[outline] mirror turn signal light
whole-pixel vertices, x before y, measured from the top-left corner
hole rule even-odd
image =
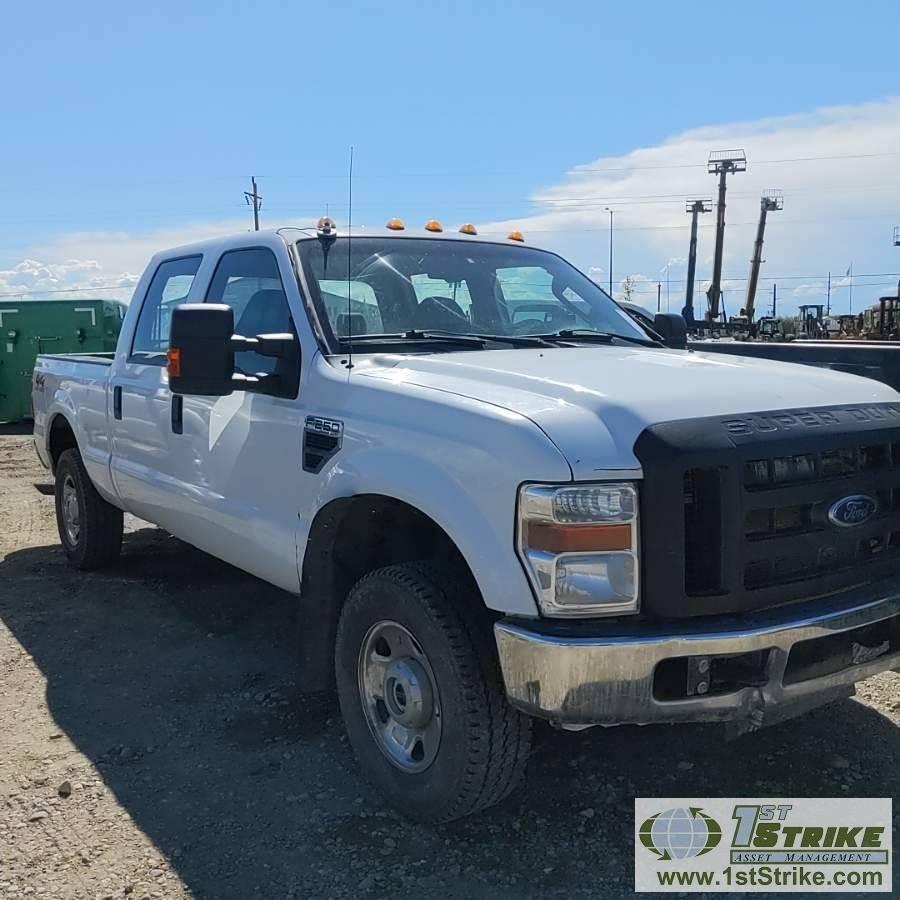
[[[180,348],[169,348],[167,351],[167,370],[169,377],[180,377],[181,373]]]
[[[402,220],[398,218],[391,218],[386,224],[386,229],[397,231],[404,230],[405,226]]]
[[[521,231],[515,230],[508,233],[508,239],[520,242],[524,242],[524,237]]]
[[[426,231],[438,233],[444,231],[441,225],[436,219],[430,219],[424,226]]]
[[[470,235],[477,235],[477,231],[474,225],[470,223],[462,225],[459,229],[459,233]]]

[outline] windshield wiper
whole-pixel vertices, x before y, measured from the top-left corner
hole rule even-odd
[[[349,336],[345,335],[340,337],[341,344],[382,343],[414,341],[441,343],[450,343],[479,348],[484,346],[487,340],[477,336],[437,330],[421,330],[413,329],[405,332],[373,334],[372,333]]]
[[[656,347],[661,346],[660,342],[647,338],[647,339],[610,332],[601,332],[588,329],[563,329],[556,332],[536,335],[545,340],[565,339],[578,340],[589,342],[608,344],[617,339],[645,347]]]
[[[432,341],[446,343],[452,343],[482,348],[488,343],[503,343],[516,347],[553,346],[544,337],[536,335],[512,335],[452,332],[438,329],[413,329],[405,332],[386,334],[366,334],[352,337],[352,343],[388,341]],[[341,341],[346,342],[350,340],[347,336],[341,336]]]

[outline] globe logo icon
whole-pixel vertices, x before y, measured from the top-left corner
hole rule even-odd
[[[661,860],[682,860],[697,857],[713,850],[720,842],[722,835],[721,827],[713,818],[697,807],[679,807],[662,812],[650,817],[643,822],[639,830],[640,842],[649,850],[659,856]]]

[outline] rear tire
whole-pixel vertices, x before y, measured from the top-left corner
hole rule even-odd
[[[446,567],[425,562],[386,567],[364,577],[351,589],[339,620],[335,652],[337,689],[344,722],[360,768],[398,810],[419,821],[446,823],[501,802],[515,787],[523,774],[531,746],[531,720],[508,705],[492,638],[491,625],[473,585]]]
[[[55,500],[57,522],[61,543],[70,563],[80,570],[91,570],[101,568],[113,562],[120,554],[123,532],[123,513],[101,497],[92,483],[77,449],[68,449],[61,454],[56,467]]]

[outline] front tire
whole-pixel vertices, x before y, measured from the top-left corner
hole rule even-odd
[[[472,588],[449,569],[426,562],[385,567],[362,578],[350,591],[338,625],[335,654],[338,695],[347,732],[361,769],[398,810],[419,821],[442,822],[460,818],[498,803],[512,791],[523,774],[531,744],[531,721],[508,704],[487,619]]]
[[[61,454],[56,467],[55,500],[57,522],[61,543],[70,563],[80,570],[91,570],[101,568],[113,562],[120,554],[123,532],[123,513],[100,496],[90,479],[78,449],[68,449]]]

